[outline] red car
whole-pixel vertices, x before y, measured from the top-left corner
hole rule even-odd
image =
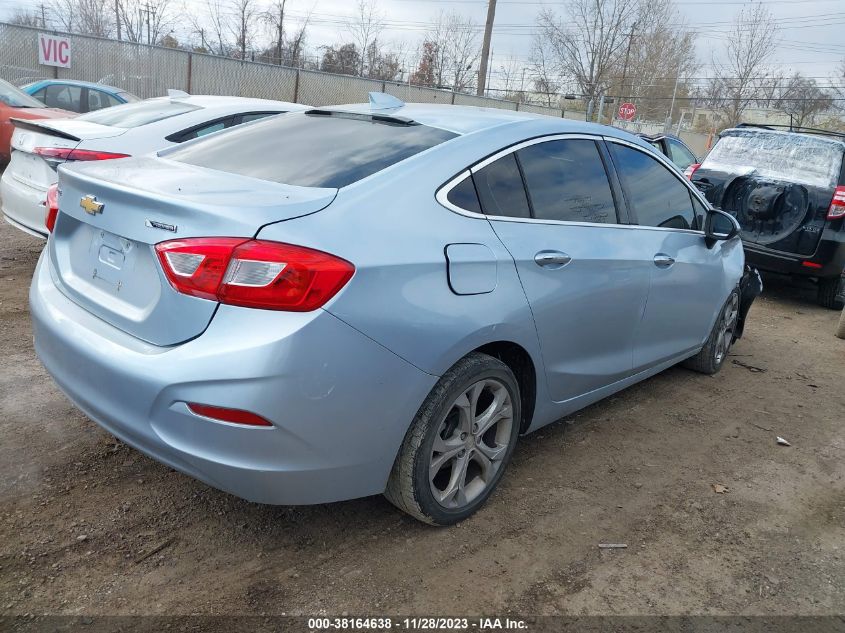
[[[25,119],[66,118],[76,116],[76,114],[61,109],[47,108],[40,102],[0,78],[0,172],[4,169],[10,159],[10,142],[14,127],[10,121],[11,117]]]

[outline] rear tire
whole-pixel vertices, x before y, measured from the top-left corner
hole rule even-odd
[[[725,303],[703,348],[694,356],[684,361],[682,365],[687,368],[708,375],[713,375],[719,371],[727,358],[736,331],[740,305],[738,289],[734,289]]]
[[[842,339],[845,339],[845,307],[841,314],[838,325],[836,331],[836,336]]]
[[[445,526],[464,520],[479,509],[497,486],[510,459],[518,438],[521,416],[521,403],[518,383],[513,373],[505,363],[488,355],[474,352],[463,358],[445,373],[432,390],[419,410],[400,448],[384,494],[391,503],[421,521],[434,525]]]
[[[841,277],[818,279],[817,301],[820,306],[831,309],[843,309],[843,302],[840,293],[840,287],[843,282]]]

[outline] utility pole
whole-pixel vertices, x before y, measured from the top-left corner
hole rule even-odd
[[[491,40],[496,6],[496,0],[488,0],[488,8],[482,47],[481,57],[478,74],[477,95],[482,96],[484,95],[487,82]]]
[[[490,63],[487,70],[487,76],[485,89],[482,92],[482,96],[486,96],[485,94],[491,82],[492,65],[493,51],[491,48],[490,53]]]
[[[40,5],[41,15],[41,25],[42,29],[46,29],[46,9],[44,4],[43,1]]]
[[[114,5],[116,26],[117,36],[118,41],[122,40],[121,31],[121,24],[119,4],[119,0],[115,0]]]
[[[625,84],[630,53],[634,32],[637,26],[637,22],[634,22],[628,35],[628,41],[623,68],[621,91],[623,98],[623,102],[628,101],[628,97],[625,97]]]
[[[676,79],[673,91],[670,108],[664,127],[664,133],[668,133],[670,131],[674,109],[680,73],[680,67],[679,67],[676,75]]]

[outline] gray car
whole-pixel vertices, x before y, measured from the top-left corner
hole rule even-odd
[[[404,105],[381,97],[366,105],[325,108],[259,121],[147,157],[60,166],[59,196],[51,195],[52,233],[35,273],[30,298],[37,354],[56,382],[81,410],[115,436],[167,465],[250,501],[278,504],[313,504],[384,493],[391,502],[422,521],[441,525],[457,522],[478,509],[496,488],[520,436],[681,362],[707,374],[719,371],[755,294],[733,218],[712,208],[666,159],[637,137],[608,127],[508,111],[433,105]]]

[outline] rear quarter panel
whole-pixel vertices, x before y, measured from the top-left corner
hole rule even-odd
[[[337,199],[327,209],[313,215],[264,227],[258,237],[314,247],[347,259],[356,266],[356,274],[346,288],[325,307],[328,311],[429,374],[440,375],[469,351],[490,342],[507,341],[519,344],[532,356],[538,375],[543,371],[534,323],[512,259],[485,218],[464,217],[440,205],[435,199],[435,190],[469,165],[508,144],[521,140],[525,133],[506,125],[495,137],[485,133],[472,134],[452,140],[340,190]],[[497,273],[493,291],[481,294],[457,295],[449,285],[445,250],[448,244],[482,244],[489,249]]]

